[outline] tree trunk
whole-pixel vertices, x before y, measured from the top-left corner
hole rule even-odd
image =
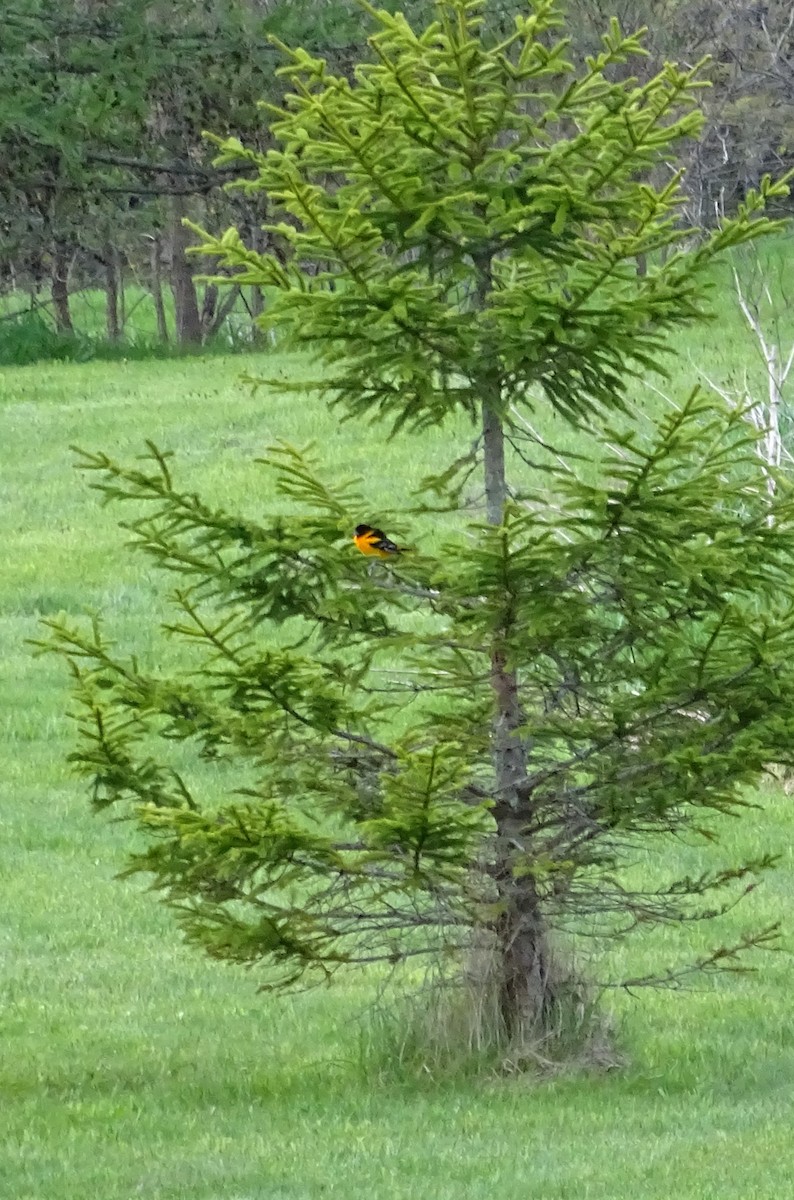
[[[167,322],[162,290],[161,251],[161,241],[159,233],[155,233],[152,239],[150,264],[151,268],[150,288],[155,309],[158,337],[161,343],[167,344],[169,340]]]
[[[205,287],[201,309],[200,318],[202,333],[202,340],[205,340],[208,332],[214,321],[218,299],[218,285],[209,282]]]
[[[505,1033],[514,1042],[541,1036],[551,1029],[556,1007],[556,982],[553,973],[546,926],[533,877],[527,875],[518,881],[513,878],[510,849],[502,859],[503,875],[495,878],[500,891],[503,910],[495,925],[499,959],[499,1007]]]
[[[118,316],[121,336],[123,337],[126,331],[127,315],[125,281],[125,256],[120,254],[114,246],[114,258],[116,266],[117,279],[118,283]]]
[[[265,311],[265,305],[264,294],[261,288],[257,286],[252,286],[250,294],[250,312],[251,316],[254,321]]]
[[[104,262],[105,270],[106,314],[106,323],[108,341],[115,342],[119,341],[121,333],[119,319],[119,297],[116,249],[109,242],[105,248]]]
[[[69,258],[68,249],[64,243],[56,241],[53,248],[53,255],[51,281],[51,291],[56,327],[57,331],[62,334],[74,334],[74,328],[70,312],[68,282]]]
[[[235,284],[227,288],[224,298],[218,307],[211,323],[205,332],[206,339],[215,337],[220,331],[233,310],[241,292],[240,285]]]
[[[527,792],[527,764],[525,743],[518,732],[524,722],[516,673],[510,666],[507,647],[512,622],[508,596],[502,628],[495,630],[490,655],[490,680],[494,697],[492,749],[497,798],[493,810],[497,828],[493,874],[502,909],[494,927],[499,964],[500,1011],[507,1035],[514,1040],[542,1031],[548,1024],[552,1001],[551,959],[546,927],[534,877],[526,872],[527,859],[531,856],[531,800]],[[503,425],[497,410],[485,402],[483,412],[483,438],[487,520],[494,525],[502,525],[507,494]],[[513,870],[519,858],[522,870]]]
[[[261,344],[264,340],[264,332],[261,327],[258,320],[265,310],[265,294],[261,288],[255,285],[250,288],[250,304],[246,304],[252,323],[252,341],[256,344]],[[252,248],[259,251],[267,248],[266,242],[263,238],[263,231],[254,223],[251,229],[250,237]],[[242,303],[246,303],[244,296]]]
[[[250,294],[250,305],[247,306],[252,322],[252,340],[255,345],[260,346],[267,340],[265,332],[262,328],[258,319],[265,312],[265,297],[261,288],[252,286]]]
[[[192,270],[185,253],[190,241],[188,233],[182,224],[182,219],[187,215],[185,197],[175,195],[172,199],[171,259],[170,283],[174,297],[177,341],[181,345],[200,345],[202,340],[202,331],[201,322]]]

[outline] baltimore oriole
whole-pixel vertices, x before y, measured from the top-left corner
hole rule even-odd
[[[359,551],[366,556],[374,556],[386,559],[404,553],[408,548],[398,546],[385,535],[383,531],[365,524],[359,524],[355,529],[353,540]]]

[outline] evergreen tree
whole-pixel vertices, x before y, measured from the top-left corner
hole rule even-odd
[[[577,70],[567,60],[555,0],[537,0],[501,41],[482,31],[477,4],[442,0],[433,25],[416,34],[403,17],[374,12],[373,60],[344,78],[304,51],[289,52],[283,72],[292,90],[272,123],[280,148],[264,154],[224,140],[221,163],[244,161],[283,218],[268,229],[284,250],[270,255],[247,249],[234,229],[204,245],[239,282],[271,289],[268,319],[290,347],[313,354],[319,391],[346,416],[381,421],[402,438],[464,412],[478,429],[475,446],[389,516],[389,533],[410,532],[421,552],[373,567],[350,546],[352,528],[371,514],[359,483],[325,483],[322,464],[284,445],[268,459],[292,513],[257,522],[212,508],[174,483],[168,458],[153,446],[143,468],[89,453],[83,461],[109,499],[137,501],[145,511],[126,525],[142,549],[180,579],[170,631],[193,649],[190,664],[168,676],[122,658],[100,630],[51,622],[53,645],[71,661],[82,711],[77,766],[91,777],[97,806],[129,802],[149,841],[129,868],[150,873],[191,937],[216,957],[258,964],[272,985],[287,985],[352,964],[477,954],[489,961],[505,1035],[517,1042],[555,1027],[577,984],[559,948],[582,932],[608,938],[653,924],[718,916],[771,860],[735,864],[694,878],[637,881],[621,868],[639,846],[664,842],[684,829],[713,833],[715,818],[742,809],[742,788],[787,754],[794,726],[793,506],[785,479],[770,500],[747,422],[695,393],[659,416],[635,419],[626,388],[664,360],[668,332],[706,315],[706,270],[719,252],[774,229],[762,206],[785,188],[766,181],[733,219],[681,249],[679,175],[657,188],[646,182],[698,128],[697,71],[670,67],[640,86],[622,68],[642,48],[613,23],[600,54]],[[526,412],[547,409],[578,425],[593,462],[564,463],[535,445],[542,472],[528,478],[518,455]],[[225,802],[209,804],[174,750],[183,741],[235,775]],[[717,967],[772,935],[767,929],[701,956],[696,966]],[[467,481],[479,470],[485,486],[484,520],[472,521],[463,499]],[[422,535],[422,520],[444,522],[444,541]],[[653,982],[672,982],[682,964],[654,972]]]

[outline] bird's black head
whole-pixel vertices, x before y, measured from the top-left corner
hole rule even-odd
[[[372,527],[366,524],[358,524],[355,529],[355,536],[360,537],[372,532]]]

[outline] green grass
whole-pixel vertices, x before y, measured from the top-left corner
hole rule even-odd
[[[0,366],[19,366],[46,361],[86,362],[95,359],[117,361],[122,359],[173,358],[197,353],[194,347],[180,347],[174,340],[175,322],[173,300],[169,289],[164,289],[163,298],[170,341],[164,344],[159,340],[152,296],[146,289],[136,285],[125,287],[125,308],[120,339],[116,342],[107,341],[105,293],[98,289],[83,289],[72,294],[69,305],[75,333],[62,335],[55,330],[53,317],[45,295],[40,298],[40,307],[31,313],[29,297],[20,291],[0,296]],[[201,348],[202,354],[251,350],[252,338],[251,316],[240,297],[219,333]]]
[[[64,764],[70,733],[64,714],[66,682],[56,661],[31,657],[24,639],[36,636],[39,615],[101,609],[119,638],[146,656],[161,583],[145,562],[121,548],[114,521],[72,469],[69,442],[130,458],[148,436],[177,452],[180,474],[190,485],[255,517],[268,505],[267,475],[253,461],[273,439],[318,440],[330,474],[363,473],[373,518],[399,505],[417,474],[439,469],[471,434],[462,426],[417,441],[384,443],[298,397],[253,397],[235,381],[241,369],[291,372],[287,360],[255,356],[167,362],[49,364],[0,373],[0,480],[5,532],[0,562],[0,757],[0,872],[3,918],[0,924],[0,1195],[19,1200],[177,1200],[287,1200],[330,1196],[353,1200],[525,1200],[765,1200],[789,1194],[794,1165],[791,1141],[794,1038],[790,928],[784,953],[761,958],[758,974],[704,982],[681,994],[612,999],[627,1067],[619,1072],[543,1083],[410,1073],[388,1059],[370,1008],[377,996],[373,978],[355,974],[333,990],[282,999],[256,993],[256,974],[210,963],[182,945],[172,920],[136,882],[115,882],[130,838],[126,826],[95,818]],[[793,879],[794,820],[788,798],[771,788],[744,824],[729,822],[720,854],[732,859],[766,847],[781,853],[781,867],[721,929],[721,938],[787,914]],[[725,291],[720,324],[681,340],[681,367],[666,389],[674,396],[692,381],[692,360],[721,381],[752,366],[752,345],[734,320]],[[640,971],[680,949],[673,935],[657,933],[620,952],[631,969]],[[569,446],[569,431],[547,420],[543,431]],[[689,867],[701,854],[681,846],[674,865]]]

